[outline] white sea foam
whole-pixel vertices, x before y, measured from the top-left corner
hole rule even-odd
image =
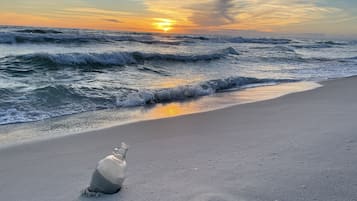
[[[195,85],[189,85],[170,88],[151,90],[142,90],[134,91],[130,93],[126,96],[117,98],[117,107],[125,107],[140,106],[150,104],[163,103],[167,102],[180,101],[188,99],[195,98],[233,89],[238,89],[244,86],[255,84],[255,86],[262,84],[282,82],[292,81],[294,80],[284,80],[262,79],[243,77],[229,77],[229,78],[213,80],[206,81]]]
[[[204,54],[167,54],[155,53],[133,52],[115,52],[93,53],[63,53],[58,54],[40,53],[31,54],[16,56],[14,57],[20,60],[24,60],[28,62],[49,62],[53,64],[64,65],[93,65],[91,64],[100,65],[122,65],[135,64],[147,60],[163,60],[181,62],[187,62],[206,61],[218,59],[222,58],[230,54],[235,55],[240,54],[233,48],[228,46],[228,48],[215,52]],[[7,58],[13,57],[12,55]]]

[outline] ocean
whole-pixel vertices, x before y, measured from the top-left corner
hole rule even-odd
[[[23,27],[8,27],[2,26],[0,31],[0,130],[8,125],[42,121],[69,115],[98,112],[104,116],[103,111],[114,110],[118,113],[131,108],[155,107],[155,105],[190,101],[203,97],[208,97],[227,92],[233,92],[252,87],[309,81],[315,82],[335,78],[357,75],[357,41],[349,40],[306,39],[290,38],[251,38],[236,36],[198,35],[185,35],[87,30]]]

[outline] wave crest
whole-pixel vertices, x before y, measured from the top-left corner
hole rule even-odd
[[[154,44],[175,45],[179,45],[181,41],[170,40],[166,41],[161,40],[157,39],[150,35],[145,34],[131,35],[113,35],[105,35],[85,33],[75,33],[77,32],[70,33],[62,32],[54,30],[44,30],[30,29],[28,30],[20,30],[13,32],[0,32],[0,44],[25,44],[29,43],[42,44],[50,43],[61,44],[67,44],[96,43],[100,42],[104,43],[109,42],[135,42],[147,44]]]
[[[195,98],[234,89],[238,89],[244,86],[251,85],[284,82],[290,82],[295,80],[284,80],[266,79],[262,79],[247,77],[228,77],[230,78],[211,80],[207,81],[194,85],[179,86],[174,88],[169,88],[153,90],[140,90],[134,91],[130,93],[126,96],[117,98],[117,107],[126,107],[141,106],[149,104],[165,103],[169,102],[186,100],[187,99]]]
[[[13,60],[13,59],[29,63],[33,62],[42,64],[65,65],[97,65],[101,66],[120,65],[125,65],[136,64],[144,61],[155,60],[162,60],[180,62],[187,62],[208,61],[213,60],[220,59],[230,54],[235,55],[239,54],[234,48],[230,47],[216,52],[211,53],[194,55],[180,54],[166,54],[154,53],[132,52],[120,52],[98,53],[67,53],[59,54],[39,53],[16,56],[9,56],[5,58],[8,60]]]
[[[142,106],[151,104],[166,103],[187,100],[226,91],[236,90],[251,85],[256,86],[271,83],[290,82],[295,80],[286,80],[264,79],[245,77],[229,77],[229,78],[210,80],[191,85],[179,86],[173,88],[155,89],[150,90],[146,89],[139,90],[130,88],[116,88],[112,87],[103,89],[84,87],[74,87],[71,85],[52,85],[46,86],[25,92],[19,92],[4,90],[0,89],[0,92],[13,94],[16,93],[20,96],[23,96],[23,100],[20,102],[15,101],[9,96],[0,103],[4,107],[0,107],[0,124],[6,124],[35,121],[72,114],[111,108],[119,107],[127,107]]]

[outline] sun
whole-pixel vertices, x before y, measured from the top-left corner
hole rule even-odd
[[[162,18],[154,18],[155,22],[153,24],[155,28],[162,31],[166,33],[167,32],[168,32],[173,29],[173,26],[175,22],[173,20]]]

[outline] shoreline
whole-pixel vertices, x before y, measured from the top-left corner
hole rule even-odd
[[[93,200],[81,197],[79,192],[89,184],[90,176],[97,162],[123,140],[131,146],[128,153],[128,172],[124,187],[118,194],[101,197],[95,200],[113,201],[118,200],[134,200],[138,201],[157,200],[171,200],[206,201],[210,200],[231,201],[235,200],[254,201],[281,200],[297,201],[304,200],[331,201],[336,200],[343,201],[357,198],[357,151],[356,146],[357,140],[355,120],[357,116],[357,95],[356,91],[357,77],[352,77],[325,81],[322,87],[313,90],[290,94],[275,99],[240,105],[218,110],[170,118],[145,121],[48,140],[0,149],[0,159],[3,163],[0,167],[0,194],[3,199],[10,201],[48,201],[74,200],[78,201]]]
[[[275,99],[287,95],[316,89],[322,86],[320,82],[298,81],[300,82],[285,83],[248,87],[233,91],[224,92],[218,93],[208,96],[199,97],[195,99],[178,102],[174,102],[140,107],[100,110],[69,115],[47,119],[39,121],[10,124],[0,126],[4,131],[0,133],[0,149],[40,141],[48,140],[89,132],[104,130],[109,128],[121,126],[134,123],[182,116],[219,110],[240,105]],[[25,130],[27,134],[24,137],[22,134]]]

